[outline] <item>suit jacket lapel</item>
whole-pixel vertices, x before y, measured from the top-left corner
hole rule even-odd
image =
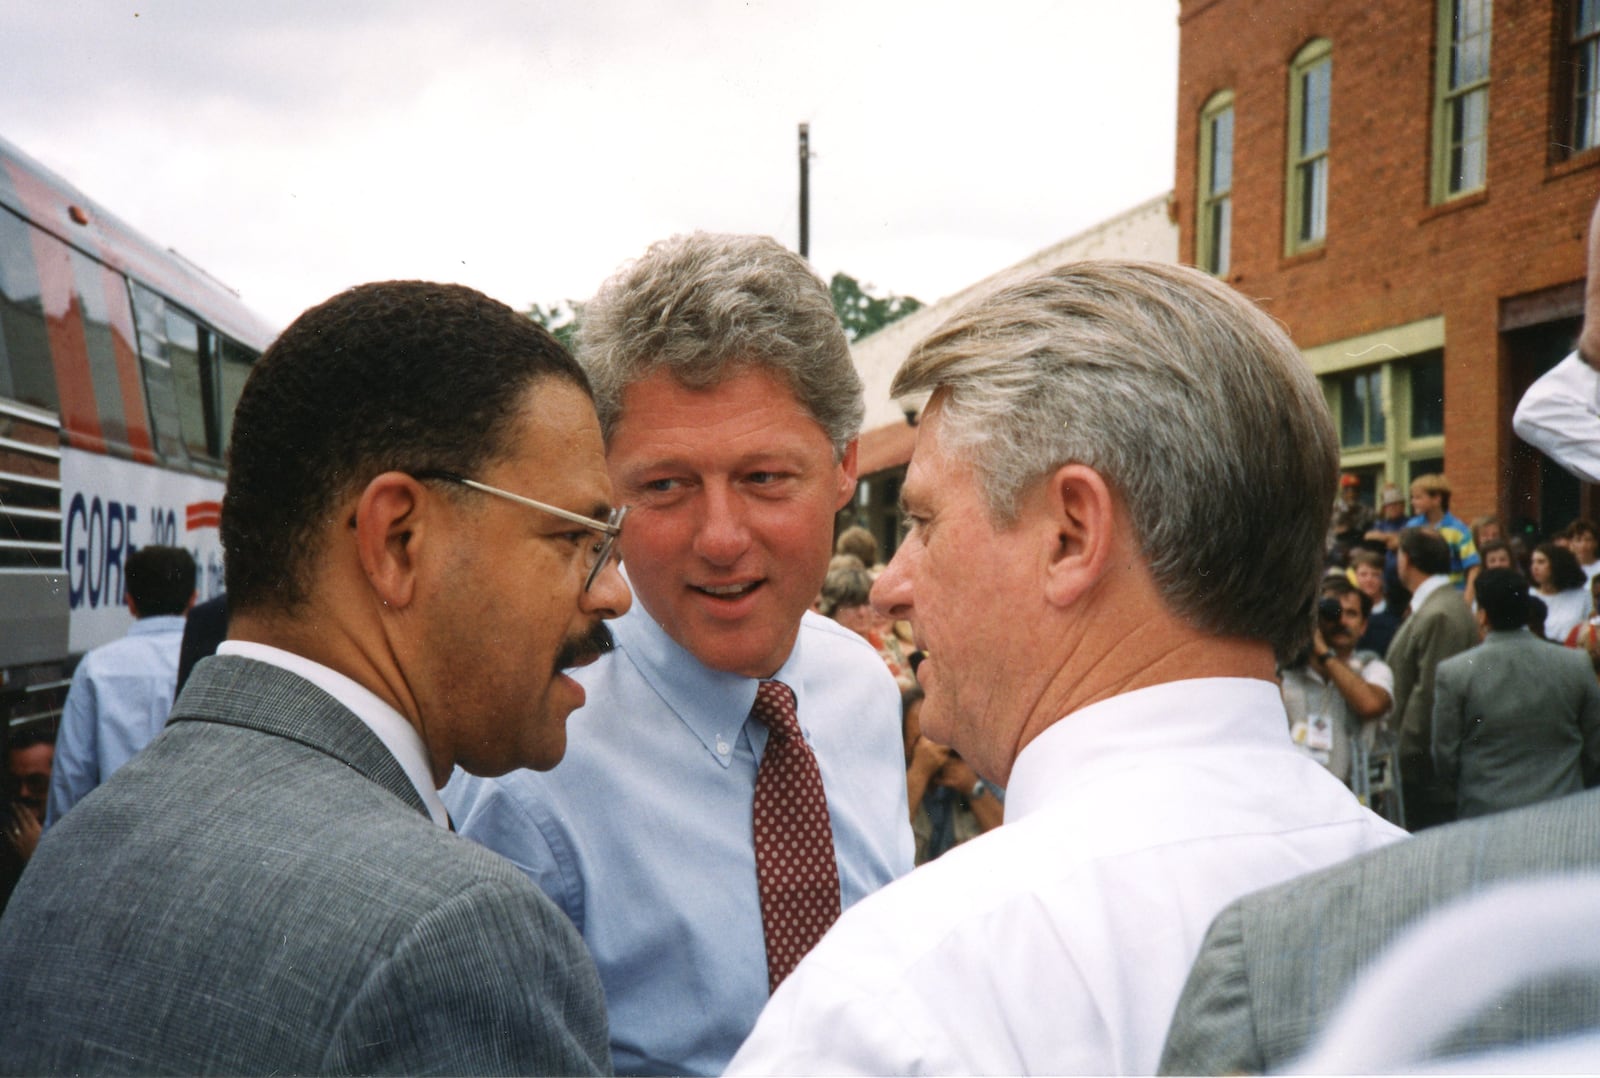
[[[403,768],[370,728],[332,696],[298,676],[276,666],[235,656],[218,655],[197,666],[167,722],[200,721],[234,725],[294,740],[340,760],[427,816],[428,810]]]

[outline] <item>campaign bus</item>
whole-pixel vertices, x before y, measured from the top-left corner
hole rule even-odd
[[[0,139],[0,714],[14,725],[58,716],[71,669],[86,650],[123,635],[132,621],[124,603],[123,566],[130,551],[151,544],[184,546],[195,555],[200,599],[222,591],[222,560],[218,529],[232,416],[245,378],[277,330],[244,305],[236,294],[179,255],[148,240],[4,139]]]

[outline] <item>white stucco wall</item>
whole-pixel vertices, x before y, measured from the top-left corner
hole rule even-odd
[[[853,344],[852,355],[865,387],[866,413],[864,431],[906,421],[901,406],[888,396],[890,383],[914,344],[930,333],[959,308],[997,289],[1004,281],[1068,261],[1102,257],[1136,258],[1167,262],[1178,261],[1178,227],[1167,216],[1168,195],[1162,194],[1083,232],[1044,249],[1014,265],[918,311]]]

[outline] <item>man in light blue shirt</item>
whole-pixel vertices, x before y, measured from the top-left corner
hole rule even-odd
[[[595,957],[607,995],[614,1063],[619,1073],[720,1073],[752,1026],[769,995],[767,952],[753,838],[752,801],[769,729],[749,718],[760,681],[774,678],[792,689],[801,732],[820,769],[843,908],[911,869],[912,856],[897,686],[866,640],[808,611],[826,573],[835,514],[853,494],[863,392],[826,289],[802,260],[770,239],[697,234],[664,241],[607,283],[584,310],[579,354],[593,382],[615,491],[633,509],[618,544],[638,603],[612,625],[617,650],[575,674],[588,699],[569,724],[567,757],[553,772],[518,771],[492,781],[458,774],[443,795],[460,830],[519,864],[571,917]]]
[[[195,597],[195,561],[187,549],[148,545],[129,554],[125,568],[127,606],[136,620],[125,637],[89,651],[76,669],[63,710],[53,764],[45,825],[46,829],[160,734],[173,701],[178,658],[186,613]]]

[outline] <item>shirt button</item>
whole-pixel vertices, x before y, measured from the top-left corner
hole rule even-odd
[[[726,756],[731,752],[730,747],[726,741],[719,737],[716,744],[716,750],[719,755]]]

